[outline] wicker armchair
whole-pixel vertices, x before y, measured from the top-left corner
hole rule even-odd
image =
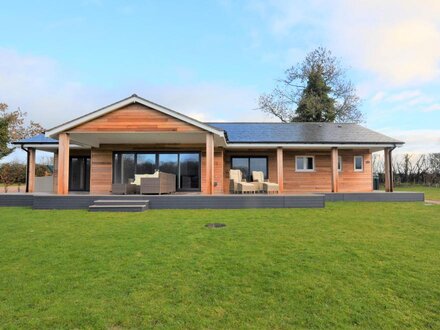
[[[163,172],[157,172],[157,177],[153,177],[143,178],[140,179],[140,194],[162,194],[175,193],[176,191],[176,176],[177,175]]]
[[[279,185],[276,183],[272,183],[264,180],[264,173],[261,171],[252,171],[252,177],[254,181],[258,186],[258,189],[266,193],[279,193]]]
[[[231,169],[229,174],[230,176],[230,192],[233,193],[253,193],[257,190],[254,184],[243,181],[242,177],[242,173],[241,170],[235,170]]]

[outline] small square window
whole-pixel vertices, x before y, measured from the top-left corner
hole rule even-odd
[[[343,165],[342,160],[342,156],[338,156],[338,171],[341,172],[342,172]]]
[[[363,156],[354,156],[354,171],[363,171]]]
[[[314,171],[315,168],[314,163],[314,157],[312,156],[297,156],[296,159],[296,171],[301,172],[309,172]]]

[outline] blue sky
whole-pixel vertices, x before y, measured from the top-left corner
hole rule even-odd
[[[356,2],[347,0],[327,1],[226,1],[125,1],[79,0],[72,1],[2,1],[0,17],[0,101],[28,112],[29,117],[40,122],[47,128],[111,103],[134,93],[202,120],[257,121],[276,121],[256,110],[258,94],[270,91],[285,69],[301,60],[307,52],[319,46],[328,47],[348,69],[348,76],[354,82],[363,101],[362,108],[365,114],[365,125],[408,142],[402,152],[440,152],[440,13],[440,2],[427,0],[422,8],[418,1],[385,1],[368,0]]]

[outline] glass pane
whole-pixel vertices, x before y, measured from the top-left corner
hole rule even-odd
[[[263,157],[257,157],[259,158],[254,157],[256,158],[250,158],[250,173],[252,176],[252,171],[262,171],[264,174],[264,178],[266,179],[268,178],[267,163],[267,159]]]
[[[163,172],[175,174],[177,175],[177,171],[178,165],[177,167],[178,161],[178,155],[176,154],[159,154],[159,170]]]
[[[233,157],[231,161],[231,169],[240,169],[242,173],[242,178],[248,180],[249,174],[248,162],[249,160],[250,159],[246,158]]]
[[[137,154],[136,173],[139,174],[152,174],[155,172],[156,166],[156,154]]]
[[[85,163],[86,168],[85,183],[85,189],[86,191],[90,191],[90,161],[91,161],[89,157],[87,157],[86,159],[85,157],[86,165]]]
[[[117,153],[115,155],[114,153],[114,158],[113,165],[114,163],[113,172],[113,182],[116,183],[121,183],[121,154]]]
[[[162,172],[170,173],[172,174],[176,174],[176,186],[177,188],[178,174],[178,155],[176,154],[159,154],[159,170]]]
[[[72,157],[71,160],[71,165],[70,172],[71,170],[70,181],[70,185],[69,190],[76,191],[81,190],[83,189],[84,181],[84,165],[83,163],[84,159],[82,158]]]
[[[199,154],[179,154],[180,160],[180,189],[199,189],[199,173],[200,165]]]
[[[297,157],[296,160],[296,166],[298,170],[303,170],[304,168],[304,158],[302,157]]]
[[[355,168],[358,170],[362,170],[362,159],[363,161],[362,157],[355,157]]]
[[[128,183],[130,178],[134,180],[135,166],[135,155],[133,154],[124,154],[126,153],[122,154],[121,163],[121,183]]]
[[[312,170],[314,169],[313,158],[314,157],[307,157],[307,168],[308,170]]]

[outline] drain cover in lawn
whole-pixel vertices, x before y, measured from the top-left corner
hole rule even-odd
[[[205,227],[212,228],[219,228],[227,226],[225,225],[227,224],[217,223],[208,223],[210,224],[206,224]]]

